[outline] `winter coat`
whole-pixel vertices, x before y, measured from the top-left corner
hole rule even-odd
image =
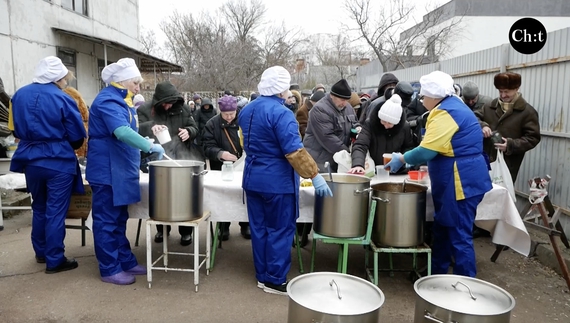
[[[472,106],[467,105],[464,98],[462,96],[462,98],[468,107],[473,111],[477,110],[481,108],[486,104],[491,102],[492,100],[492,98],[491,97],[479,94],[477,102]]]
[[[384,95],[386,88],[387,84],[397,84],[399,81],[397,77],[391,73],[386,73],[382,75],[377,91],[377,96],[372,98],[368,101],[362,104],[358,112],[358,119],[360,123],[363,123],[370,114],[370,111],[374,108],[371,107],[371,103]]]
[[[428,116],[428,111],[423,105],[418,96],[416,96],[406,108],[406,119],[408,122],[412,131],[414,138],[414,143],[417,147],[421,141],[421,130],[425,128],[426,121]]]
[[[212,101],[208,98],[203,98],[200,108],[197,107],[194,113],[194,119],[196,122],[198,129],[198,135],[196,139],[196,143],[201,146],[202,145],[201,138],[204,131],[204,128],[206,124],[210,119],[218,114],[218,110],[213,106]],[[207,109],[203,108],[206,106],[210,107]]]
[[[498,97],[475,112],[476,115],[482,128],[486,126],[494,131],[498,131],[502,137],[507,138],[507,148],[503,155],[512,177],[513,183],[515,182],[522,162],[526,152],[534,148],[540,141],[540,126],[537,112],[531,105],[526,102],[521,95],[514,103],[513,107],[504,113],[500,106]],[[490,138],[484,138],[484,150],[489,156],[491,162],[495,161],[497,156],[497,150]]]
[[[299,109],[296,114],[296,119],[299,124],[299,129],[301,136],[302,140],[305,136],[305,135],[307,127],[309,115],[309,113],[313,106],[312,102],[308,99],[305,99],[305,100],[303,104]]]
[[[405,112],[403,112],[399,123],[395,125],[391,128],[387,129],[382,125],[380,120],[377,116],[380,106],[372,111],[371,116],[363,125],[362,129],[353,145],[351,154],[352,158],[352,167],[360,166],[364,168],[366,153],[369,152],[371,157],[376,165],[384,165],[382,154],[386,153],[399,152],[403,153],[414,148],[414,144],[411,130],[409,125],[405,119]]]
[[[368,103],[365,107],[364,103],[359,110],[365,109],[366,110],[361,113],[359,120],[360,123],[362,124],[369,118],[372,113],[371,112],[376,109],[376,110],[380,108],[386,101],[386,100],[385,96],[380,96],[373,100],[368,102]]]
[[[361,125],[356,120],[354,109],[346,102],[345,107],[340,110],[335,107],[329,93],[327,95],[317,102],[310,111],[308,124],[303,142],[306,149],[316,162],[319,169],[324,170],[324,163],[328,161],[335,173],[338,167],[337,163],[333,159],[333,155],[338,152],[344,150],[349,151],[349,147],[351,143],[351,130]]]
[[[157,139],[153,133],[151,128],[156,125],[163,125],[167,126],[171,137],[171,141],[162,145],[167,155],[173,159],[194,160],[202,160],[199,152],[192,144],[193,140],[197,137],[198,129],[192,116],[188,105],[184,104],[184,100],[175,87],[170,82],[164,82],[158,84],[153,97],[152,102],[146,102],[136,110],[139,120],[139,133],[143,136],[147,136],[154,139],[158,143]],[[187,130],[190,138],[183,142],[178,135],[180,127]],[[176,101],[169,110],[163,109],[162,103]]]
[[[243,150],[240,141],[237,113],[235,119],[230,123],[228,123],[218,114],[206,123],[202,139],[203,150],[206,156],[210,161],[210,168],[213,170],[220,170],[224,161],[220,159],[222,152],[227,151],[239,158],[243,155]],[[228,139],[228,134],[231,140],[231,144]],[[224,129],[227,130],[227,136]]]

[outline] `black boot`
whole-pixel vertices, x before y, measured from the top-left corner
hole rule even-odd
[[[243,238],[248,240],[251,239],[251,234],[249,225],[246,221],[245,223],[240,222],[240,232],[243,237]]]
[[[222,241],[226,241],[229,240],[230,232],[229,233],[230,222],[222,222],[221,224],[220,222],[221,239]]]

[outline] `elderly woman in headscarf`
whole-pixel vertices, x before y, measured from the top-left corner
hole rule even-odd
[[[323,177],[319,174],[316,163],[304,148],[299,135],[299,128],[294,115],[284,104],[289,95],[290,73],[282,66],[273,66],[263,72],[258,88],[261,96],[244,107],[239,116],[238,123],[243,132],[244,150],[246,154],[242,185],[246,194],[248,215],[250,224],[254,264],[258,287],[269,293],[287,295],[287,274],[291,266],[291,246],[295,232],[295,224],[299,214],[299,197],[300,177],[311,178],[317,195],[333,195]]]
[[[454,82],[450,75],[437,70],[420,78],[421,87],[420,96],[423,96],[423,104],[430,112],[426,125],[425,135],[419,147],[405,153],[393,153],[391,161],[384,167],[393,171],[405,164],[417,165],[427,162],[431,181],[432,195],[435,209],[433,226],[432,267],[432,274],[447,274],[453,256],[455,262],[453,274],[476,277],[476,262],[472,236],[472,230],[477,208],[485,193],[492,189],[488,160],[483,154],[483,138],[478,121],[473,113],[455,93]]]
[[[138,118],[132,102],[133,97],[140,89],[140,85],[143,80],[134,60],[130,58],[124,58],[105,67],[102,72],[102,80],[108,84],[96,97],[91,107],[89,117],[89,140],[88,161],[86,169],[86,178],[92,188],[92,211],[95,254],[98,261],[102,282],[123,285],[135,283],[135,275],[146,275],[146,267],[138,264],[136,259],[130,248],[130,244],[126,236],[126,225],[128,218],[128,205],[140,201],[139,173],[140,159],[140,151],[157,153],[160,160],[165,151],[161,146],[150,142],[138,134]]]
[[[64,254],[65,220],[71,197],[72,191],[84,193],[78,162],[74,151],[82,146],[86,134],[78,108],[73,99],[62,91],[73,76],[58,57],[50,56],[41,60],[35,71],[33,83],[23,87],[16,92],[11,101],[9,119],[9,127],[20,141],[11,161],[10,171],[25,174],[27,188],[33,197],[32,208],[33,213],[31,238],[37,262],[46,264],[46,273],[50,274],[73,269],[78,267],[76,260],[66,258]]]

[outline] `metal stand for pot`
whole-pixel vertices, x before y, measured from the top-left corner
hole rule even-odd
[[[427,276],[431,275],[431,248],[426,244],[415,247],[402,248],[388,247],[379,247],[375,245],[373,241],[370,242],[370,247],[374,255],[374,260],[373,268],[369,268],[369,250],[366,251],[365,256],[365,266],[370,281],[376,285],[378,284],[378,271],[388,271],[393,278],[394,271],[409,271],[409,269],[393,269],[393,263],[392,254],[397,253],[408,254],[412,254],[413,258],[412,263],[412,269],[411,273],[413,282],[414,281],[422,276],[417,266],[417,255],[423,253],[427,254]],[[387,253],[389,256],[389,269],[379,269],[378,258],[378,253]]]
[[[199,230],[199,225],[205,223],[209,228],[210,220],[210,211],[205,211],[202,216],[198,219],[190,221],[176,222],[159,221],[150,219],[146,221],[146,234],[147,256],[147,278],[150,290],[152,283],[152,270],[164,270],[165,272],[170,271],[194,272],[194,278],[195,292],[198,292],[199,276],[199,270],[205,263],[206,269],[206,275],[209,275],[210,265],[210,257],[211,239],[210,230],[206,230],[206,249],[204,254],[199,254],[199,245],[200,241]],[[165,238],[163,242],[163,252],[160,257],[153,262],[152,257],[151,227],[158,224],[163,225],[164,237],[167,237],[167,225],[173,225],[190,227],[194,227],[193,233],[194,237],[194,253],[168,252],[168,239]],[[183,268],[174,268],[168,267],[168,261],[169,255],[184,255],[193,256],[193,266],[191,269]],[[163,267],[155,266],[162,258],[163,262]],[[200,257],[204,258],[200,262]]]

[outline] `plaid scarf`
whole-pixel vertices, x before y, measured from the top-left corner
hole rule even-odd
[[[507,102],[503,102],[500,98],[499,100],[499,104],[504,113],[505,112],[512,108],[517,100],[519,99],[520,95],[520,94],[518,91],[512,101],[508,103]]]

